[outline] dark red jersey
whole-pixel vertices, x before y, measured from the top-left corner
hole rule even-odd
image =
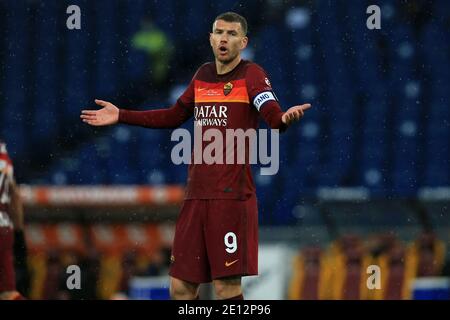
[[[10,201],[10,184],[13,177],[13,169],[11,160],[8,155],[5,144],[0,141],[0,292],[11,291],[15,290],[15,275],[13,265],[14,261],[13,254],[13,243],[14,239],[13,232],[13,225],[8,213],[7,213]]]
[[[13,167],[12,162],[7,152],[5,144],[0,141],[0,226],[5,226],[7,223],[9,227],[9,222],[6,221],[6,213],[8,209],[10,201],[10,185],[12,181],[13,177]]]
[[[214,138],[205,139],[205,134],[208,129],[216,129],[215,133],[220,132],[224,140],[227,135],[227,129],[239,130],[257,129],[260,114],[271,128],[285,130],[285,125],[281,122],[282,112],[265,71],[259,65],[243,60],[231,71],[225,74],[217,75],[215,63],[207,63],[199,68],[186,90],[171,108],[161,110],[137,111],[120,110],[119,122],[153,128],[175,128],[194,116],[194,126],[196,131],[201,130],[203,134],[203,141],[202,148],[198,149],[194,146],[192,159],[189,170],[186,194],[185,199],[246,199],[256,192],[251,173],[248,155],[249,150],[248,143],[245,150],[246,158],[245,163],[237,163],[238,147],[237,140],[223,141],[222,161],[214,163],[205,163],[204,154],[205,148],[213,142]],[[229,164],[229,156],[232,151],[235,159],[234,164]],[[235,149],[229,147],[231,142]]]

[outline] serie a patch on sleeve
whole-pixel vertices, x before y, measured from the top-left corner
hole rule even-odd
[[[257,109],[259,111],[262,105],[266,102],[271,100],[276,101],[277,101],[275,96],[274,95],[271,91],[266,91],[259,94],[253,99],[253,103],[254,105]]]

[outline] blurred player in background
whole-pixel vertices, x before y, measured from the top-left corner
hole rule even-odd
[[[23,207],[18,187],[15,181],[12,162],[8,155],[5,144],[0,140],[0,300],[20,300],[25,298],[16,290],[16,278],[14,265],[18,265],[26,268],[26,248],[24,236],[24,224]]]
[[[186,195],[177,223],[171,259],[172,263],[169,273],[171,277],[171,296],[175,299],[198,299],[199,284],[213,281],[216,297],[220,299],[243,299],[241,284],[241,276],[258,275],[258,216],[254,182],[252,178],[250,166],[248,162],[244,164],[190,164]],[[295,106],[283,113],[273,91],[268,77],[263,69],[255,63],[241,59],[241,52],[248,44],[246,19],[235,13],[229,12],[219,15],[214,21],[210,41],[216,62],[206,63],[198,69],[187,89],[172,107],[167,109],[144,111],[133,111],[121,109],[106,101],[96,100],[97,104],[104,108],[97,110],[83,110],[81,116],[84,122],[96,126],[101,126],[121,123],[152,128],[177,128],[194,115],[195,126],[200,126],[204,129],[214,128],[224,134],[226,129],[257,129],[259,116],[263,118],[271,128],[283,131],[292,123],[299,120],[310,106],[309,104]]]

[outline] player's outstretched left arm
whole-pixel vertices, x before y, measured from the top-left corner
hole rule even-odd
[[[290,108],[282,115],[282,122],[287,125],[289,125],[295,122],[300,120],[304,115],[304,111],[310,108],[311,108],[311,104],[305,104],[301,105],[297,105]]]

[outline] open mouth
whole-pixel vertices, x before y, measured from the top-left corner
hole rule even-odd
[[[219,52],[222,54],[226,54],[228,51],[228,49],[224,46],[220,46],[219,48]]]

